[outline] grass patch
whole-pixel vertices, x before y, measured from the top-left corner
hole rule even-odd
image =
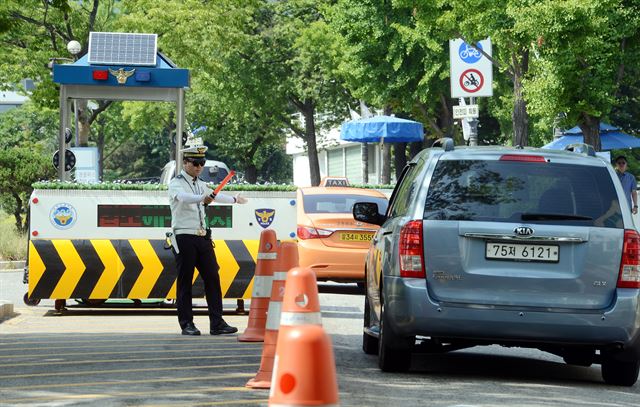
[[[27,235],[18,233],[15,227],[15,220],[13,216],[8,215],[1,211],[0,212],[0,260],[22,260],[26,259],[27,247]]]

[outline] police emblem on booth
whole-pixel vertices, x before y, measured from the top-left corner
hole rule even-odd
[[[274,219],[275,215],[275,209],[267,208],[261,208],[255,210],[255,216],[257,221],[260,226],[264,228],[268,228],[272,223]]]
[[[77,218],[77,214],[75,208],[71,204],[65,203],[60,203],[53,206],[50,213],[50,220],[53,226],[59,229],[67,229],[71,227],[75,224]]]

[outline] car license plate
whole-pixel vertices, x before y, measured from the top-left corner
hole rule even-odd
[[[559,245],[544,245],[522,244],[499,243],[491,242],[486,242],[486,259],[492,259],[518,261],[559,262]]]
[[[362,242],[366,242],[370,241],[373,237],[373,233],[346,233],[342,232],[344,233],[340,233],[340,240],[343,241]]]

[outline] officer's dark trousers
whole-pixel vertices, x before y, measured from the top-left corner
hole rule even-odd
[[[176,236],[180,253],[175,256],[178,270],[177,285],[177,307],[179,323],[182,328],[193,321],[192,298],[192,284],[195,266],[204,282],[206,299],[208,306],[210,322],[211,329],[222,322],[222,299],[220,281],[218,272],[219,268],[213,248],[211,240],[195,235],[182,234]]]

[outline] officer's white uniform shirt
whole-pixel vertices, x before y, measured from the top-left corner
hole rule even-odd
[[[198,178],[194,178],[182,170],[178,176],[171,180],[169,187],[169,193],[171,213],[172,217],[171,226],[175,234],[197,234],[207,228],[205,221],[205,209],[203,202],[204,198],[214,192],[205,182]],[[236,199],[232,196],[219,193],[213,201],[223,203],[235,203]]]

